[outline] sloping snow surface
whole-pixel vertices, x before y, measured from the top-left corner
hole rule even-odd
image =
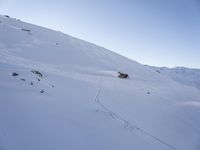
[[[4,16],[0,16],[0,150],[200,150],[200,92],[198,89],[180,84],[132,60],[126,58],[108,50],[85,41],[72,37],[61,32],[55,31],[26,23],[16,19]],[[121,79],[117,77],[119,71],[129,75],[129,79]]]

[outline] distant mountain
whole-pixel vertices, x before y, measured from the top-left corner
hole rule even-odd
[[[169,77],[175,81],[180,83],[184,85],[192,86],[197,88],[200,89],[200,69],[194,69],[183,67],[178,67],[172,68],[162,67],[146,66],[152,69],[158,73],[162,74],[168,77]]]
[[[200,91],[196,88],[180,84],[134,61],[101,47],[65,34],[61,32],[52,30],[26,23],[8,16],[0,16],[0,150],[200,150]]]

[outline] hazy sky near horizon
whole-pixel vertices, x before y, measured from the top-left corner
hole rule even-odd
[[[61,31],[76,37],[99,45],[133,59],[141,63],[150,65],[174,67],[175,66],[183,66],[196,68],[200,68],[200,0],[55,0],[0,0],[0,14],[6,14],[24,21]]]

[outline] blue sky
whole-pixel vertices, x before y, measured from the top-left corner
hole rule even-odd
[[[174,66],[183,66],[196,68],[200,68],[200,0],[30,0],[0,0],[0,14],[6,14],[20,19],[24,21],[62,31],[73,36],[86,40],[121,54],[144,64],[173,67]]]

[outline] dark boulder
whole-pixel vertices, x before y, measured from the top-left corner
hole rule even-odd
[[[41,91],[40,89],[40,93],[43,93],[46,92],[42,89]]]
[[[121,78],[128,78],[129,77],[128,74],[124,73],[118,72],[118,77]]]
[[[9,18],[11,17],[7,15],[3,15],[7,18]]]
[[[40,72],[36,70],[31,70],[31,72],[37,75],[41,78],[43,77],[43,74]]]
[[[158,73],[160,73],[160,71],[158,70],[155,71]]]
[[[18,76],[19,74],[15,72],[14,73],[13,71],[12,76]]]
[[[22,28],[21,30],[23,31],[30,32],[31,32],[31,30]]]

